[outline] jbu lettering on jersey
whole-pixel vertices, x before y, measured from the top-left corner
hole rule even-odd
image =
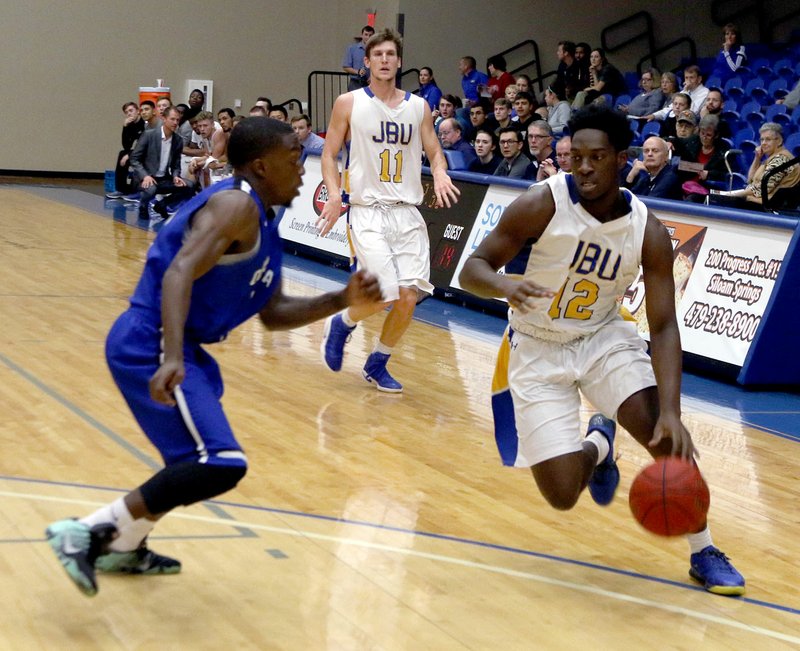
[[[264,283],[265,287],[269,287],[274,277],[274,271],[268,268],[270,261],[270,256],[267,256],[260,268],[254,272],[250,282],[250,286],[253,286],[260,282]]]
[[[376,143],[383,143],[389,145],[393,145],[397,144],[408,145],[411,141],[413,130],[413,125],[404,123],[398,124],[394,122],[384,121],[380,123],[380,135],[373,135],[372,140]]]
[[[610,249],[606,249],[595,243],[580,241],[577,248],[570,268],[576,273],[584,275],[596,274],[600,279],[610,281],[615,280],[621,263],[621,255],[614,252]]]

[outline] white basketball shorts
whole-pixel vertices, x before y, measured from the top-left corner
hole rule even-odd
[[[585,434],[580,427],[580,390],[598,411],[610,418],[615,418],[620,405],[629,397],[640,390],[657,385],[645,344],[632,324],[619,319],[606,324],[593,334],[564,344],[538,339],[515,331],[511,344],[508,378],[513,400],[519,444],[516,466],[529,467],[549,459],[581,450]]]
[[[415,206],[403,204],[394,206],[350,206],[349,221],[352,240],[359,268],[368,270],[379,278],[384,301],[393,301],[399,299],[399,287],[414,287],[429,294],[433,294],[433,285],[429,282],[430,272],[430,247],[427,226],[422,216]]]

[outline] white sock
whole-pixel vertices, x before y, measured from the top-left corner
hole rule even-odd
[[[111,523],[116,526],[119,534],[108,547],[112,551],[130,551],[136,549],[154,527],[156,522],[142,518],[134,520],[127,507],[122,497],[105,506],[79,521],[90,527],[105,523]]]
[[[709,546],[713,545],[711,534],[708,526],[706,526],[704,530],[698,533],[690,534],[686,536],[688,542],[689,542],[691,553],[694,554]]]
[[[610,449],[609,443],[606,437],[597,430],[594,430],[585,437],[584,441],[588,442],[595,446],[598,450],[598,457],[596,463],[597,466],[606,459]]]
[[[374,348],[373,352],[376,352],[387,355],[391,355],[393,351],[393,347],[389,347],[384,344],[379,340],[377,340]]]
[[[351,328],[356,326],[357,322],[352,320],[349,313],[349,309],[346,309],[341,313],[342,319],[345,325]]]

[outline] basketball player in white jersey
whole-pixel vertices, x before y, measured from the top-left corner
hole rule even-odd
[[[572,135],[571,174],[552,176],[519,197],[506,209],[496,228],[485,238],[466,263],[458,279],[462,287],[482,297],[504,297],[511,306],[508,378],[518,436],[516,465],[531,467],[535,482],[545,499],[558,510],[572,509],[587,484],[593,499],[602,506],[611,502],[620,479],[613,453],[615,418],[654,457],[676,455],[691,459],[696,454],[691,437],[681,421],[680,393],[682,352],[675,312],[672,245],[665,227],[633,194],[619,188],[619,171],[624,167],[631,134],[623,114],[604,107],[590,106],[573,116],[568,127]],[[736,595],[744,593],[744,579],[712,542],[708,526],[687,537],[691,548],[690,575],[715,594]],[[641,263],[644,272],[652,361],[633,324],[619,317],[617,299],[634,279]],[[496,273],[532,240],[531,252],[521,277]],[[579,429],[580,390],[600,413],[591,418],[585,439]]]
[[[342,193],[337,157],[345,142],[350,142],[347,169],[351,237],[358,265],[379,277],[385,303],[364,308],[354,306],[326,321],[322,349],[324,362],[333,372],[341,369],[345,345],[356,323],[390,306],[381,334],[363,369],[363,377],[383,392],[400,393],[403,386],[391,376],[386,367],[389,357],[410,324],[420,292],[431,294],[434,288],[429,281],[430,251],[426,224],[416,207],[423,199],[421,172],[423,149],[430,163],[437,205],[451,207],[460,193],[446,174],[446,162],[434,130],[430,110],[425,100],[396,88],[396,76],[401,66],[402,42],[398,34],[388,28],[372,36],[366,44],[365,66],[370,70],[370,86],[340,95],[334,105],[321,159],[322,173],[329,197],[317,223],[321,237],[329,233],[341,213]]]

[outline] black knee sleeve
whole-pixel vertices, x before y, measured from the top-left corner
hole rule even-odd
[[[187,461],[168,466],[160,471],[140,487],[145,504],[152,515],[167,512],[180,505],[188,505],[214,497],[234,488],[247,472],[247,466],[230,466],[203,464],[193,461]]]

